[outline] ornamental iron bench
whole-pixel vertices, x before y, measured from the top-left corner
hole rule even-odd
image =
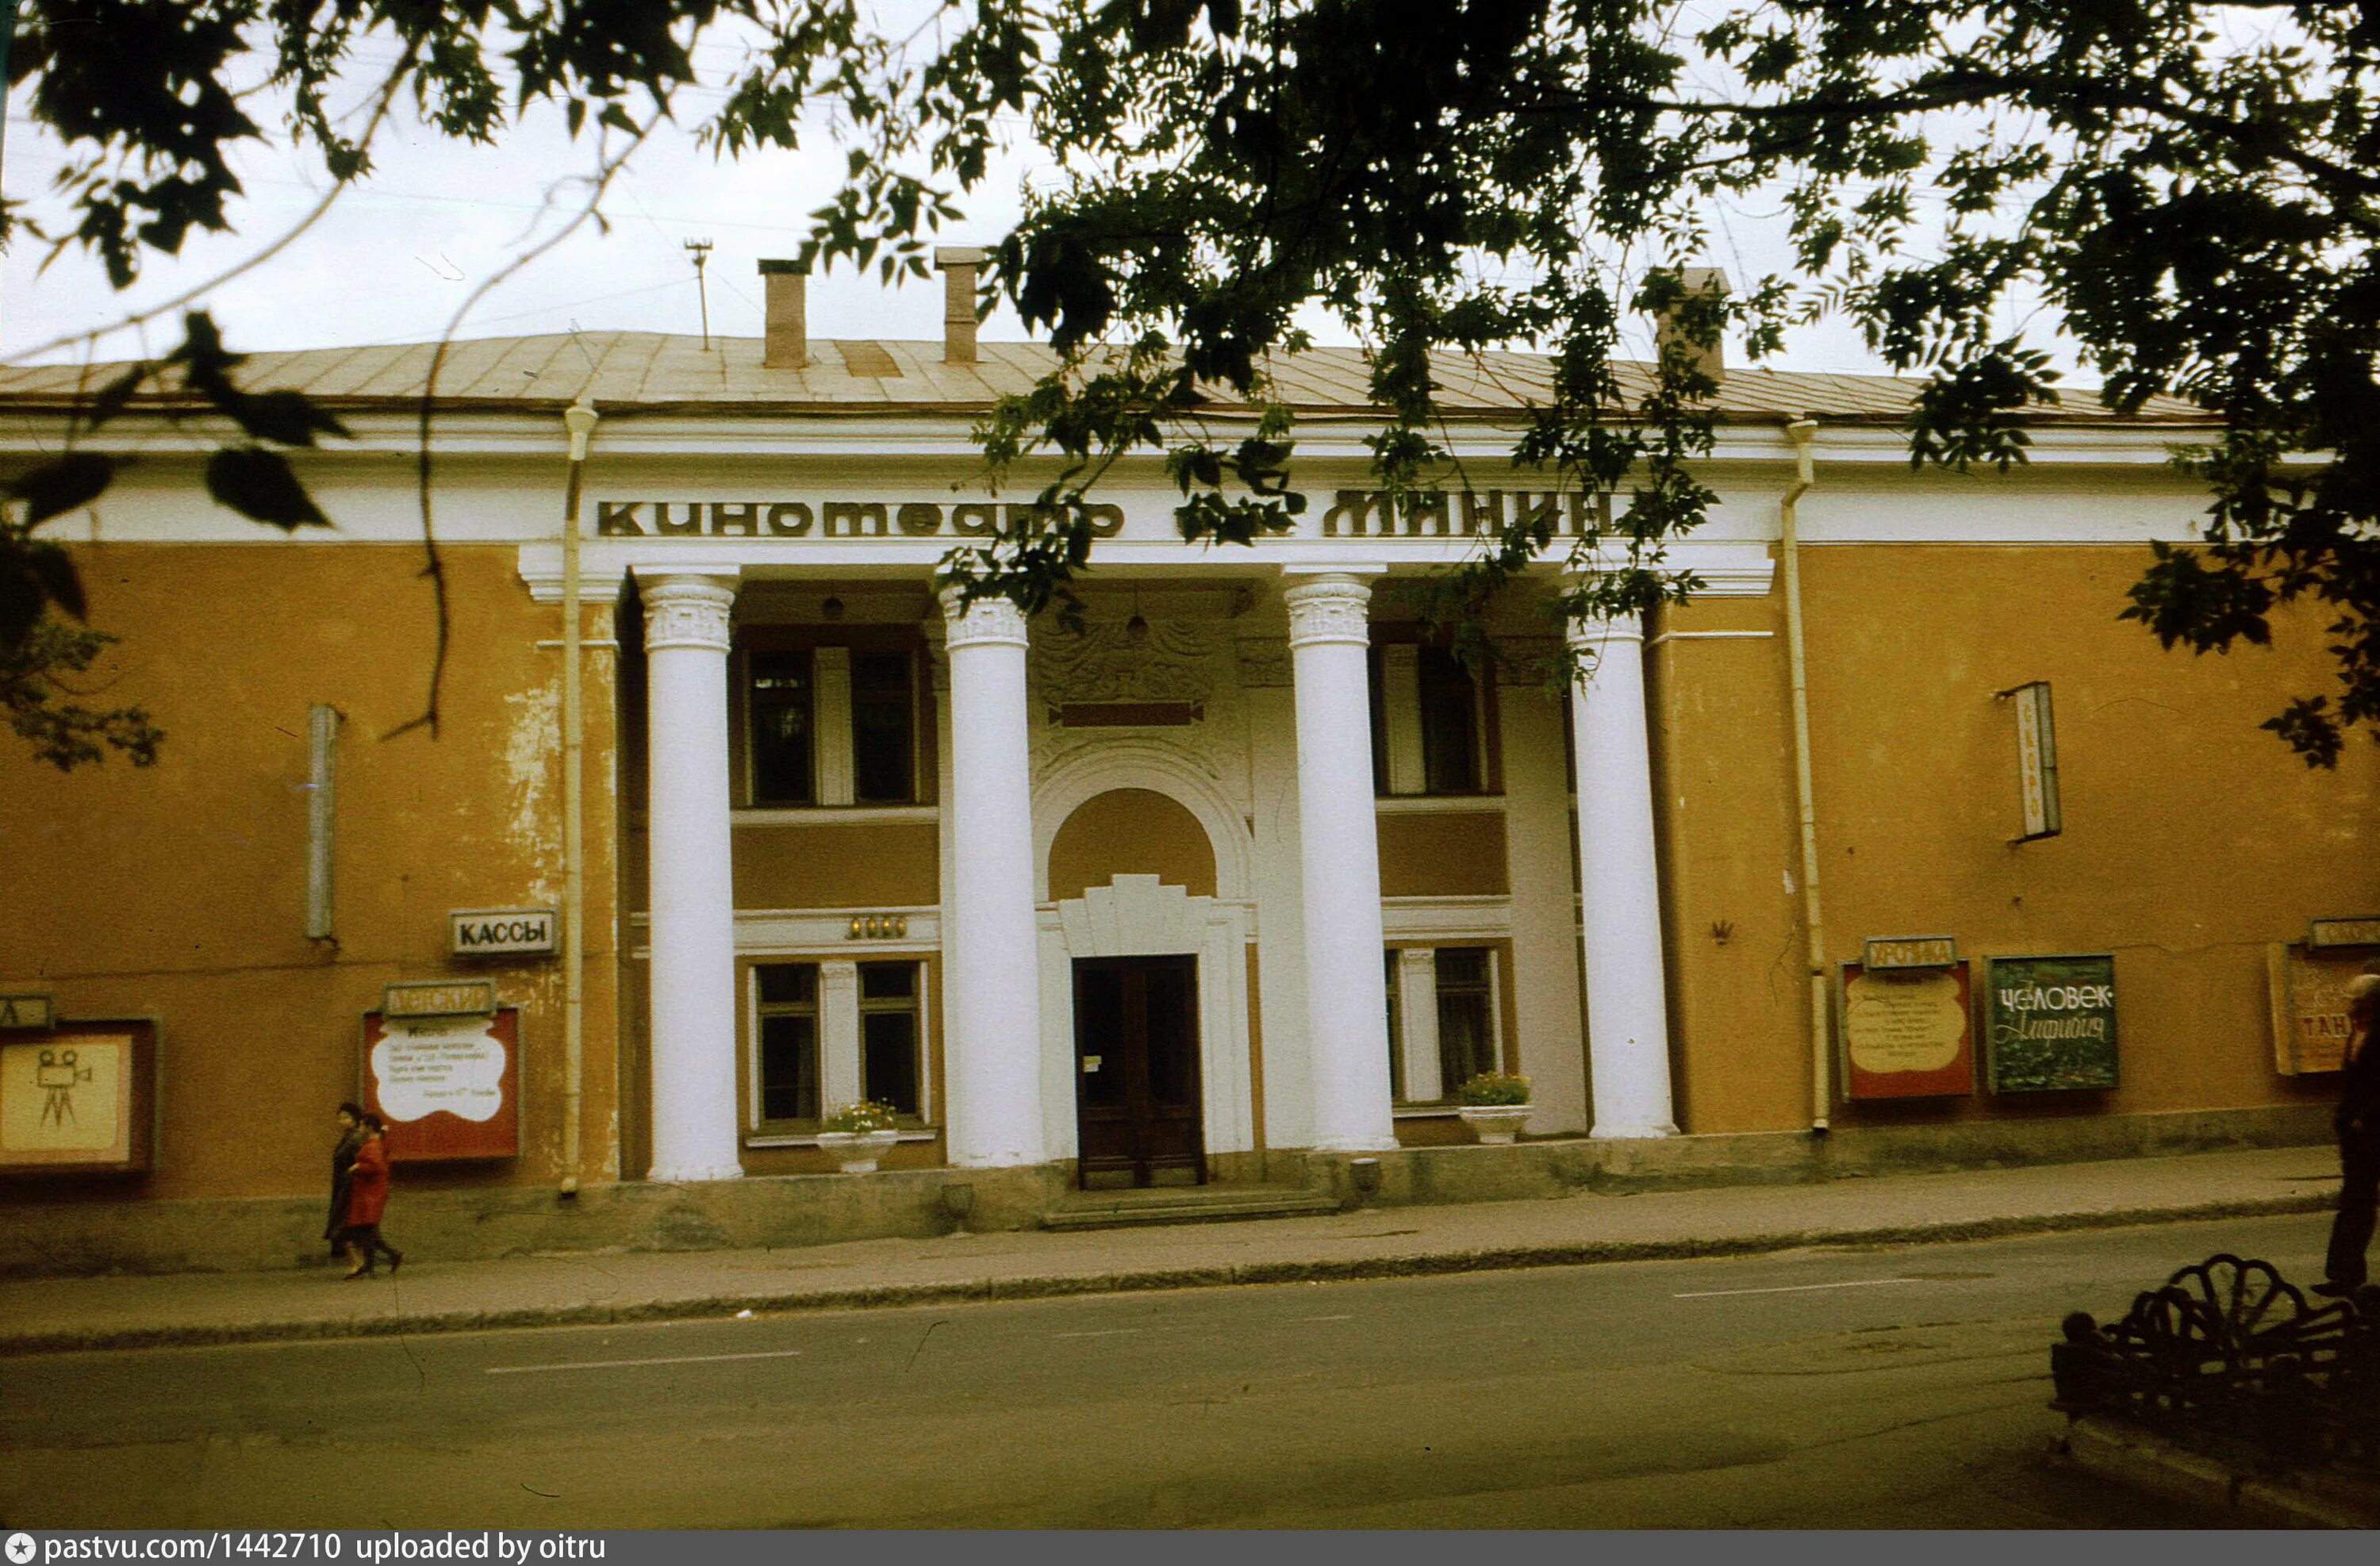
[[[2380,1474],[2380,1288],[2364,1287],[2353,1299],[2313,1304],[2268,1263],[2220,1254],[2175,1272],[2162,1287],[2139,1293],[2123,1319],[2102,1327],[2086,1312],[2074,1312],[2062,1322],[2063,1341],[2052,1346],[2053,1407],[2074,1418],[2094,1414],[2129,1420],[2168,1435],[2245,1445],[2274,1464],[2297,1467],[2325,1462]]]

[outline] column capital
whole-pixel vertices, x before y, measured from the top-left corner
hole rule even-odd
[[[1642,643],[1645,639],[1645,626],[1642,615],[1629,614],[1616,618],[1590,617],[1571,618],[1564,623],[1564,637],[1567,645],[1572,651],[1591,651],[1611,643]]]
[[[955,587],[943,589],[939,596],[947,625],[944,643],[950,650],[983,644],[1028,645],[1027,618],[1011,600],[995,597],[979,598],[961,608],[961,589]]]
[[[650,651],[676,647],[727,652],[731,646],[730,617],[737,594],[733,579],[710,575],[674,574],[640,579],[639,587],[646,609],[646,646]]]
[[[1369,645],[1368,602],[1371,595],[1369,586],[1362,577],[1350,574],[1333,573],[1315,577],[1286,589],[1281,595],[1289,615],[1288,645],[1293,649],[1321,643]]]

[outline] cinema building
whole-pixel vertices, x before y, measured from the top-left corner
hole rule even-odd
[[[12,1269],[285,1259],[312,1247],[331,1104],[366,1095],[389,1111],[413,1224],[450,1249],[813,1238],[1038,1221],[1098,1200],[1463,1199],[1737,1167],[1781,1171],[2108,1154],[2321,1135],[2333,989],[2380,938],[2373,747],[2310,772],[2257,724],[2328,677],[2316,626],[2218,660],[2168,653],[2119,613],[2155,540],[2190,540],[2206,500],[2168,457],[2203,427],[2179,407],[2120,419],[2082,405],[2034,417],[2030,463],[2005,474],[1912,470],[1906,382],[1736,369],[1723,375],[1711,521],[1666,558],[1699,585],[1645,623],[1556,623],[1559,558],[1492,611],[1493,667],[1475,668],[1424,629],[1404,592],[1526,513],[1577,524],[1579,501],[1508,456],[1546,362],[1495,353],[1439,367],[1460,473],[1439,507],[1390,515],[1367,472],[1366,369],[1354,351],[1318,349],[1278,366],[1309,504],[1294,533],[1245,548],[1184,544],[1160,462],[1135,457],[1104,479],[1082,625],[936,595],[945,553],[1023,521],[1038,473],[988,480],[969,429],[1051,362],[1039,346],[978,342],[963,309],[940,343],[807,338],[797,275],[776,272],[762,339],[594,333],[457,344],[440,370],[431,438],[435,579],[415,480],[427,346],[257,355],[254,383],[305,390],[353,431],[302,462],[333,527],[284,538],[209,503],[206,431],[147,398],[85,443],[138,457],[97,505],[45,529],[72,547],[109,649],[91,702],[142,704],[167,734],[157,764],[57,771],[0,749],[0,1185]],[[49,367],[0,377],[0,438],[18,468],[57,445],[84,371]],[[1452,1099],[1482,1072],[1527,1077],[1531,1112],[1518,1145],[1483,1147]],[[889,1103],[897,1135],[875,1175],[841,1175],[819,1138],[836,1107]],[[1563,691],[1544,672],[1561,638],[1591,654],[1591,678]],[[1247,420],[1220,401],[1200,411],[1211,433]]]

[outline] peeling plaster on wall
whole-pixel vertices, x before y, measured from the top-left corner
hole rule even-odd
[[[552,903],[560,896],[563,868],[558,801],[552,799],[562,748],[559,683],[509,694],[504,699],[510,711],[504,760],[505,779],[514,807],[504,829],[506,837],[526,863],[534,867],[537,880],[527,894],[540,903]]]

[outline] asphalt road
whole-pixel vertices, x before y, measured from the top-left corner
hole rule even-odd
[[[2269,1258],[2293,1280],[2317,1276],[2325,1220],[2306,1216],[1945,1245],[1811,1250],[1765,1256],[650,1325],[0,1359],[0,1521],[13,1526],[643,1526],[2046,1527],[2192,1525],[2203,1520],[2100,1485],[2055,1461],[2046,1351],[2066,1310],[2119,1314],[2135,1291],[2220,1249]]]

